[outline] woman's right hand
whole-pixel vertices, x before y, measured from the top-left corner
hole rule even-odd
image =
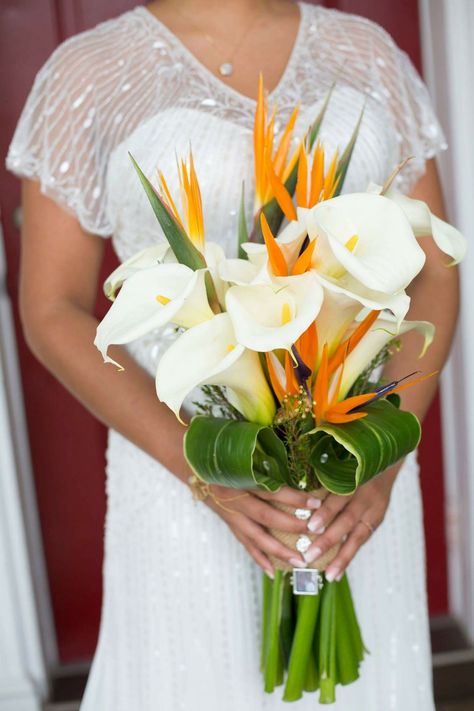
[[[268,556],[276,557],[293,567],[306,567],[306,564],[298,552],[286,546],[269,533],[269,528],[300,534],[308,534],[307,520],[301,520],[272,506],[272,502],[284,504],[295,509],[299,508],[314,510],[320,507],[321,501],[313,498],[307,493],[284,487],[274,494],[258,490],[238,490],[216,485],[210,485],[210,495],[206,500],[207,505],[223,519],[254,560],[269,576],[273,579],[273,568]]]

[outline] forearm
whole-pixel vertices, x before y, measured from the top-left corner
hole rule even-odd
[[[26,325],[26,333],[30,346],[38,358],[88,410],[106,425],[119,432],[140,448],[159,461],[184,482],[191,473],[185,461],[182,450],[182,444],[185,428],[176,419],[173,413],[157,399],[153,378],[141,368],[122,347],[111,348],[111,355],[124,366],[125,372],[120,372],[112,365],[103,363],[101,356],[93,344],[97,323],[96,319],[84,310],[72,304],[65,303],[38,316],[33,326]]]
[[[446,267],[447,257],[438,251],[435,255],[431,254],[427,265],[419,278],[414,281],[410,290],[411,306],[407,319],[412,320],[423,320],[432,322],[436,328],[434,340],[424,357],[420,360],[421,336],[414,332],[407,333],[401,339],[401,348],[388,363],[384,372],[385,378],[389,381],[401,378],[416,370],[420,370],[424,374],[436,372],[435,376],[401,392],[402,407],[413,412],[422,420],[427,412],[438,387],[440,373],[448,356],[456,325],[459,299],[457,268]],[[434,248],[430,245],[431,253]]]

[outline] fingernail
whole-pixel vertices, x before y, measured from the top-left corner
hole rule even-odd
[[[322,518],[318,515],[314,515],[309,521],[307,525],[308,529],[312,532],[317,532],[323,525]]]
[[[318,499],[310,497],[307,502],[307,506],[311,508],[317,509],[320,508],[320,507],[322,503],[320,499]]]
[[[296,558],[291,558],[290,557],[289,562],[293,567],[302,568],[306,567],[306,563],[300,559]]]
[[[314,548],[310,548],[307,552],[303,554],[305,559],[306,563],[311,563],[321,556],[322,552],[322,550],[318,547]]]
[[[331,569],[327,569],[325,573],[325,577],[328,582],[332,582],[335,580],[337,580],[340,573],[339,569],[335,568],[333,569],[329,568]]]
[[[342,572],[337,576],[336,575],[335,581],[340,582],[340,581],[342,578],[344,574],[344,571]]]
[[[274,580],[274,575],[273,571],[269,569],[265,569],[265,574],[272,580]]]

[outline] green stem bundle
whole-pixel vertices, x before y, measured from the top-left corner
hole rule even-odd
[[[276,570],[274,582],[264,575],[263,594],[263,621],[261,666],[264,677],[265,691],[269,693],[285,682],[283,697],[285,701],[295,701],[301,698],[304,691],[312,692],[320,689],[319,703],[324,704],[335,703],[337,684],[350,684],[359,677],[359,666],[363,659],[365,650],[362,640],[348,581],[345,574],[340,582],[325,582],[318,595],[293,596],[290,575]]]

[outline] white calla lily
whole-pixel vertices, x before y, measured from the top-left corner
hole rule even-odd
[[[109,362],[121,367],[118,363],[109,357],[107,352],[110,345],[128,343],[170,322],[187,328],[213,317],[213,313],[209,306],[206,292],[205,281],[206,270],[194,271],[183,265],[176,264],[161,264],[139,270],[125,280],[119,293],[105,317],[98,326],[94,343],[101,353],[105,362]]]
[[[226,386],[229,390],[230,399],[236,408],[250,421],[268,425],[272,423],[276,408],[274,399],[260,364],[258,354],[248,350],[237,343],[231,320],[227,313],[222,313],[191,329],[179,337],[168,349],[161,358],[156,375],[156,388],[159,399],[168,405],[178,417],[185,397],[195,388],[205,384]]]
[[[326,295],[329,291],[335,299],[337,294],[351,300],[359,305],[358,309],[355,309],[355,315],[360,310],[361,306],[371,310],[390,311],[394,316],[399,325],[407,313],[410,305],[410,298],[404,290],[393,295],[374,291],[366,288],[350,275],[347,273],[338,279],[332,279],[318,274],[318,279],[325,290]],[[334,315],[335,319],[339,318],[336,311]],[[332,340],[328,340],[329,345]]]
[[[465,238],[456,228],[432,214],[426,203],[420,200],[410,198],[395,189],[389,189],[386,196],[403,210],[413,230],[416,237],[431,236],[439,248],[445,253],[452,257],[454,265],[459,262],[465,257],[467,246]]]
[[[288,223],[283,230],[278,236],[276,240],[283,253],[290,272],[299,255],[302,246],[307,233],[306,225],[304,220],[296,220]],[[250,262],[258,267],[266,265],[268,261],[268,255],[266,246],[261,243],[248,242],[241,246],[246,253]],[[300,208],[297,209],[299,214]]]
[[[225,294],[227,290],[227,285],[224,280],[220,278],[220,267],[226,260],[223,248],[217,243],[206,241],[204,247],[204,255],[208,269],[212,277],[220,305],[224,308],[225,300]]]
[[[338,279],[347,272],[365,288],[387,294],[394,294],[404,290],[422,268],[425,261],[425,254],[419,246],[404,212],[394,202],[383,196],[369,193],[352,193],[325,201],[306,211],[301,211],[301,215],[305,220],[310,239],[319,238],[313,258],[312,266],[324,276]]]
[[[104,283],[103,289],[106,297],[113,301],[119,288],[121,287],[124,281],[137,272],[143,269],[162,263],[167,255],[171,250],[168,244],[157,244],[143,250],[121,264],[110,274]]]
[[[345,362],[340,391],[340,399],[345,397],[357,378],[373,360],[376,356],[391,340],[412,330],[418,331],[424,339],[419,358],[422,357],[433,340],[435,331],[434,325],[426,321],[403,321],[398,328],[396,322],[392,319],[381,317],[375,321],[371,328],[364,336],[354,350],[350,353]]]
[[[258,284],[246,286],[233,286],[228,290],[226,298],[226,308],[232,321],[238,343],[258,352],[268,352],[280,348],[288,350],[317,317],[323,301],[323,291],[315,274],[310,272],[301,275],[286,277],[274,277],[269,284]]]

